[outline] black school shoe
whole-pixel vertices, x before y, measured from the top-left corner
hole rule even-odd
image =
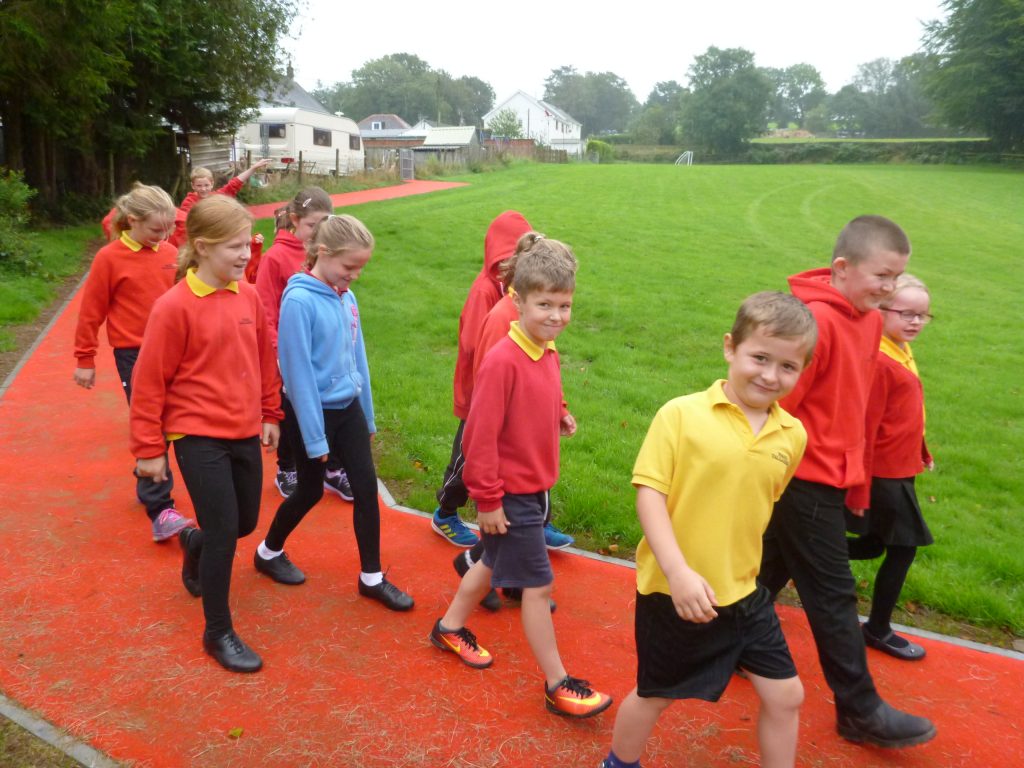
[[[928,719],[900,711],[883,701],[871,715],[859,717],[837,710],[837,730],[840,736],[849,741],[887,748],[899,748],[923,744],[936,736],[936,728]]]
[[[495,612],[501,609],[503,603],[496,590],[492,588],[480,602],[480,605],[491,612]],[[462,551],[453,559],[453,565],[460,578],[465,576],[465,575],[471,567],[466,559],[467,551]]]
[[[287,585],[298,585],[304,583],[306,578],[303,572],[290,561],[286,553],[282,551],[280,555],[268,560],[261,557],[258,551],[254,553],[254,565],[257,571],[268,576],[276,582]]]
[[[197,535],[200,531],[191,527],[186,527],[178,533],[179,544],[183,553],[183,561],[181,575],[183,584],[188,592],[194,597],[201,597],[202,592],[199,577],[199,557],[190,553],[190,540],[193,535]]]
[[[364,583],[361,578],[357,577],[358,591],[360,595],[376,600],[391,610],[400,612],[411,610],[414,606],[413,598],[391,583],[385,578],[378,584],[374,586],[369,586]]]
[[[243,673],[251,673],[260,670],[262,666],[262,661],[258,654],[248,647],[232,629],[224,634],[214,638],[209,637],[204,632],[203,641],[204,650],[228,671]]]
[[[866,623],[861,626],[865,643],[869,647],[879,650],[898,659],[911,661],[924,658],[926,652],[923,647],[897,635],[891,630],[885,635],[881,637],[874,635],[869,629]]]

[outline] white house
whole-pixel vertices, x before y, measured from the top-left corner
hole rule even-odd
[[[535,98],[520,90],[495,106],[492,110],[483,116],[484,125],[488,126],[491,120],[501,111],[509,109],[516,113],[522,126],[524,137],[555,149],[564,150],[571,156],[578,157],[582,156],[584,147],[581,136],[582,124],[554,105]]]

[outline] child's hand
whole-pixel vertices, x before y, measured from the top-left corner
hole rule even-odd
[[[481,532],[491,534],[507,534],[509,524],[502,507],[491,512],[478,512],[477,521]]]
[[[264,242],[264,235],[261,233],[257,233],[252,236],[252,241],[257,244],[262,245]]]
[[[713,590],[705,579],[692,569],[687,567],[670,577],[669,582],[672,600],[678,614],[684,620],[699,623],[707,623],[718,616],[713,606],[718,604]]]
[[[856,517],[863,518],[866,510],[863,508],[848,508],[851,514]]]
[[[148,459],[137,459],[136,474],[139,477],[149,477],[155,482],[165,482],[167,479],[167,466],[166,455]]]
[[[74,372],[74,379],[75,383],[84,388],[89,389],[93,388],[95,381],[95,368],[85,368],[77,367]]]
[[[251,169],[254,171],[259,169],[270,165],[274,161],[270,158],[263,158],[252,164]]]
[[[935,464],[934,460],[930,460],[925,464],[925,468],[929,471],[934,471],[936,465]]]
[[[576,419],[570,414],[568,414],[560,420],[560,436],[572,436],[576,433],[577,427]]]
[[[266,449],[266,453],[271,453],[278,447],[280,436],[280,428],[278,424],[268,423],[263,423],[262,428],[261,443]]]

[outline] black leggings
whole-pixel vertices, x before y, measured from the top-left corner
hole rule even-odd
[[[885,553],[885,558],[879,568],[875,580],[871,610],[868,622],[868,629],[876,637],[885,637],[891,630],[891,617],[910,568],[916,556],[916,546],[906,546],[886,545],[879,537],[869,534],[864,536],[848,539],[849,556],[851,560],[873,559]]]
[[[229,599],[231,575],[237,539],[252,533],[257,524],[262,490],[262,462],[259,437],[232,440],[195,436],[186,436],[172,442],[181,474],[194,505],[197,519],[201,530],[190,538],[190,554],[199,555],[199,573],[207,636],[217,637],[232,629]]]
[[[381,572],[380,551],[380,516],[376,477],[370,445],[370,438],[365,416],[358,400],[354,400],[345,410],[323,410],[326,436],[331,453],[337,456],[346,469],[354,498],[354,514],[353,525],[359,552],[361,571],[368,573]],[[297,488],[279,507],[265,538],[267,548],[276,551],[283,550],[287,538],[323,495],[326,463],[308,457],[300,432],[297,428],[293,435],[292,451],[296,460]],[[286,419],[292,419],[298,424],[293,407],[285,398],[282,403]]]

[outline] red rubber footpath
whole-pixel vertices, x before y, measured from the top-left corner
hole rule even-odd
[[[342,208],[366,203],[422,194],[461,187],[468,185],[460,182],[445,182],[418,180],[411,180],[398,185],[370,189],[347,193],[343,193],[332,195],[332,200],[336,208]],[[287,201],[249,206],[249,209],[257,219],[272,217],[275,211],[288,202]]]
[[[0,693],[115,760],[146,767],[354,766],[379,768],[597,766],[609,746],[615,708],[593,720],[567,721],[544,711],[540,676],[522,634],[516,608],[475,615],[470,625],[497,660],[490,670],[473,670],[434,648],[426,636],[458,587],[451,562],[456,550],[432,533],[426,517],[393,508],[382,509],[383,555],[390,579],[416,597],[415,610],[397,615],[356,594],[357,561],[349,504],[328,496],[289,539],[289,555],[309,576],[302,587],[279,586],[253,570],[252,556],[280,500],[272,485],[273,459],[266,456],[263,507],[258,532],[239,543],[232,585],[233,614],[239,634],[262,655],[266,667],[254,676],[227,673],[201,651],[202,606],[182,588],[178,546],[151,542],[147,518],[135,500],[127,433],[127,411],[109,351],[100,349],[97,387],[89,392],[73,384],[71,349],[80,296],[74,297],[15,376],[0,403]],[[929,744],[898,752],[847,744],[835,734],[833,709],[803,612],[780,606],[780,615],[807,692],[800,723],[799,766],[1024,766],[1024,739],[1020,714],[1024,661],[931,638],[921,639],[928,656],[907,664],[869,650],[871,669],[888,701],[936,721],[939,735]],[[630,688],[634,670],[632,623],[634,572],[627,566],[570,553],[556,553],[556,631],[567,668],[620,700]],[[654,768],[756,764],[756,698],[748,682],[736,678],[718,706],[686,701],[669,710],[654,734],[644,765]],[[176,497],[183,511],[192,507],[180,483]]]

